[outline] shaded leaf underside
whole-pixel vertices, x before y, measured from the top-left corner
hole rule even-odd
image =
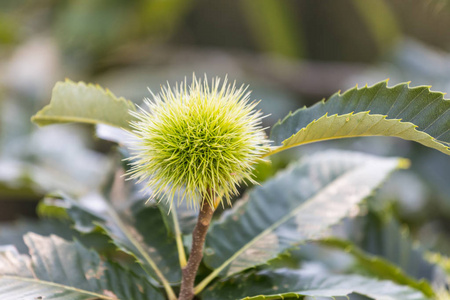
[[[274,125],[271,132],[271,138],[278,147],[266,155],[267,156],[298,145],[331,139],[368,136],[391,136],[418,142],[424,145],[450,155],[450,101],[443,98],[443,93],[432,92],[425,86],[410,88],[407,83],[388,88],[386,80],[371,87],[355,88],[349,90],[342,94],[336,93],[326,101],[322,101],[308,108],[302,108],[289,115],[283,120]]]
[[[72,243],[55,236],[44,237],[29,232],[24,238],[26,243],[29,248],[31,257],[19,254],[15,251],[8,251],[0,252],[0,298],[4,300],[30,299],[73,300],[103,299],[110,300],[129,300],[164,299],[162,295],[147,281],[116,265],[101,260],[98,254],[85,248],[78,242]]]

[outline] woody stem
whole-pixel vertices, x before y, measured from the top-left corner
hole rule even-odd
[[[200,264],[202,260],[203,254],[203,249],[207,232],[214,212],[214,208],[210,205],[209,201],[203,200],[198,218],[197,223],[193,231],[192,238],[192,249],[186,266],[182,270],[182,277],[181,288],[178,300],[189,300],[193,299],[194,295],[194,290],[195,278]]]

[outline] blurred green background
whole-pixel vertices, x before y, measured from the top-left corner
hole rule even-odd
[[[259,107],[268,115],[265,125],[270,126],[289,112],[356,85],[370,84],[389,78],[390,85],[410,80],[412,85],[432,85],[435,91],[450,92],[450,0],[243,0],[239,1],[173,0],[0,0],[0,244],[18,244],[22,233],[31,229],[46,234],[57,230],[50,224],[36,221],[36,204],[47,192],[61,190],[90,202],[93,191],[100,190],[120,159],[115,153],[115,144],[95,137],[95,128],[71,124],[38,128],[28,120],[34,113],[49,102],[52,88],[56,81],[66,79],[97,83],[137,103],[150,95],[146,87],[157,93],[161,84],[171,83],[205,73],[210,77],[228,75],[229,79],[250,85],[253,99],[263,99]],[[361,138],[308,145],[274,157],[272,166],[261,170],[257,175],[262,180],[287,164],[290,159],[328,148],[348,149],[383,155],[410,157],[413,164],[409,170],[395,173],[370,203],[371,211],[379,212],[407,225],[413,235],[425,248],[450,255],[450,159],[440,152],[394,138]]]

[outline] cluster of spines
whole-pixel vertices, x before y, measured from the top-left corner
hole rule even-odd
[[[228,85],[226,79],[221,86],[218,78],[209,86],[207,79],[202,82],[194,77],[190,88],[185,82],[176,85],[173,90],[168,84],[158,95],[152,94],[153,99],[144,99],[149,111],[139,108],[139,112],[130,112],[137,119],[131,123],[134,133],[138,139],[132,146],[134,155],[131,159],[132,167],[128,175],[140,182],[146,182],[146,186],[150,189],[153,197],[160,198],[164,195],[170,202],[178,194],[178,200],[187,199],[189,205],[196,206],[204,199],[216,207],[218,199],[225,199],[228,203],[232,196],[237,194],[237,186],[245,180],[252,182],[252,167],[268,149],[268,142],[261,124],[262,113],[256,110],[257,101],[250,101],[250,94],[245,86],[237,88],[235,84]]]

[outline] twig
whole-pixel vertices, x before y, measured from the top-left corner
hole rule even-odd
[[[195,279],[197,272],[199,266],[202,260],[203,254],[203,249],[206,235],[214,212],[214,208],[210,206],[209,201],[203,200],[198,218],[197,223],[193,231],[192,240],[192,249],[186,266],[182,270],[182,279],[181,288],[179,296],[179,300],[189,300],[193,299],[194,295],[194,287]]]

